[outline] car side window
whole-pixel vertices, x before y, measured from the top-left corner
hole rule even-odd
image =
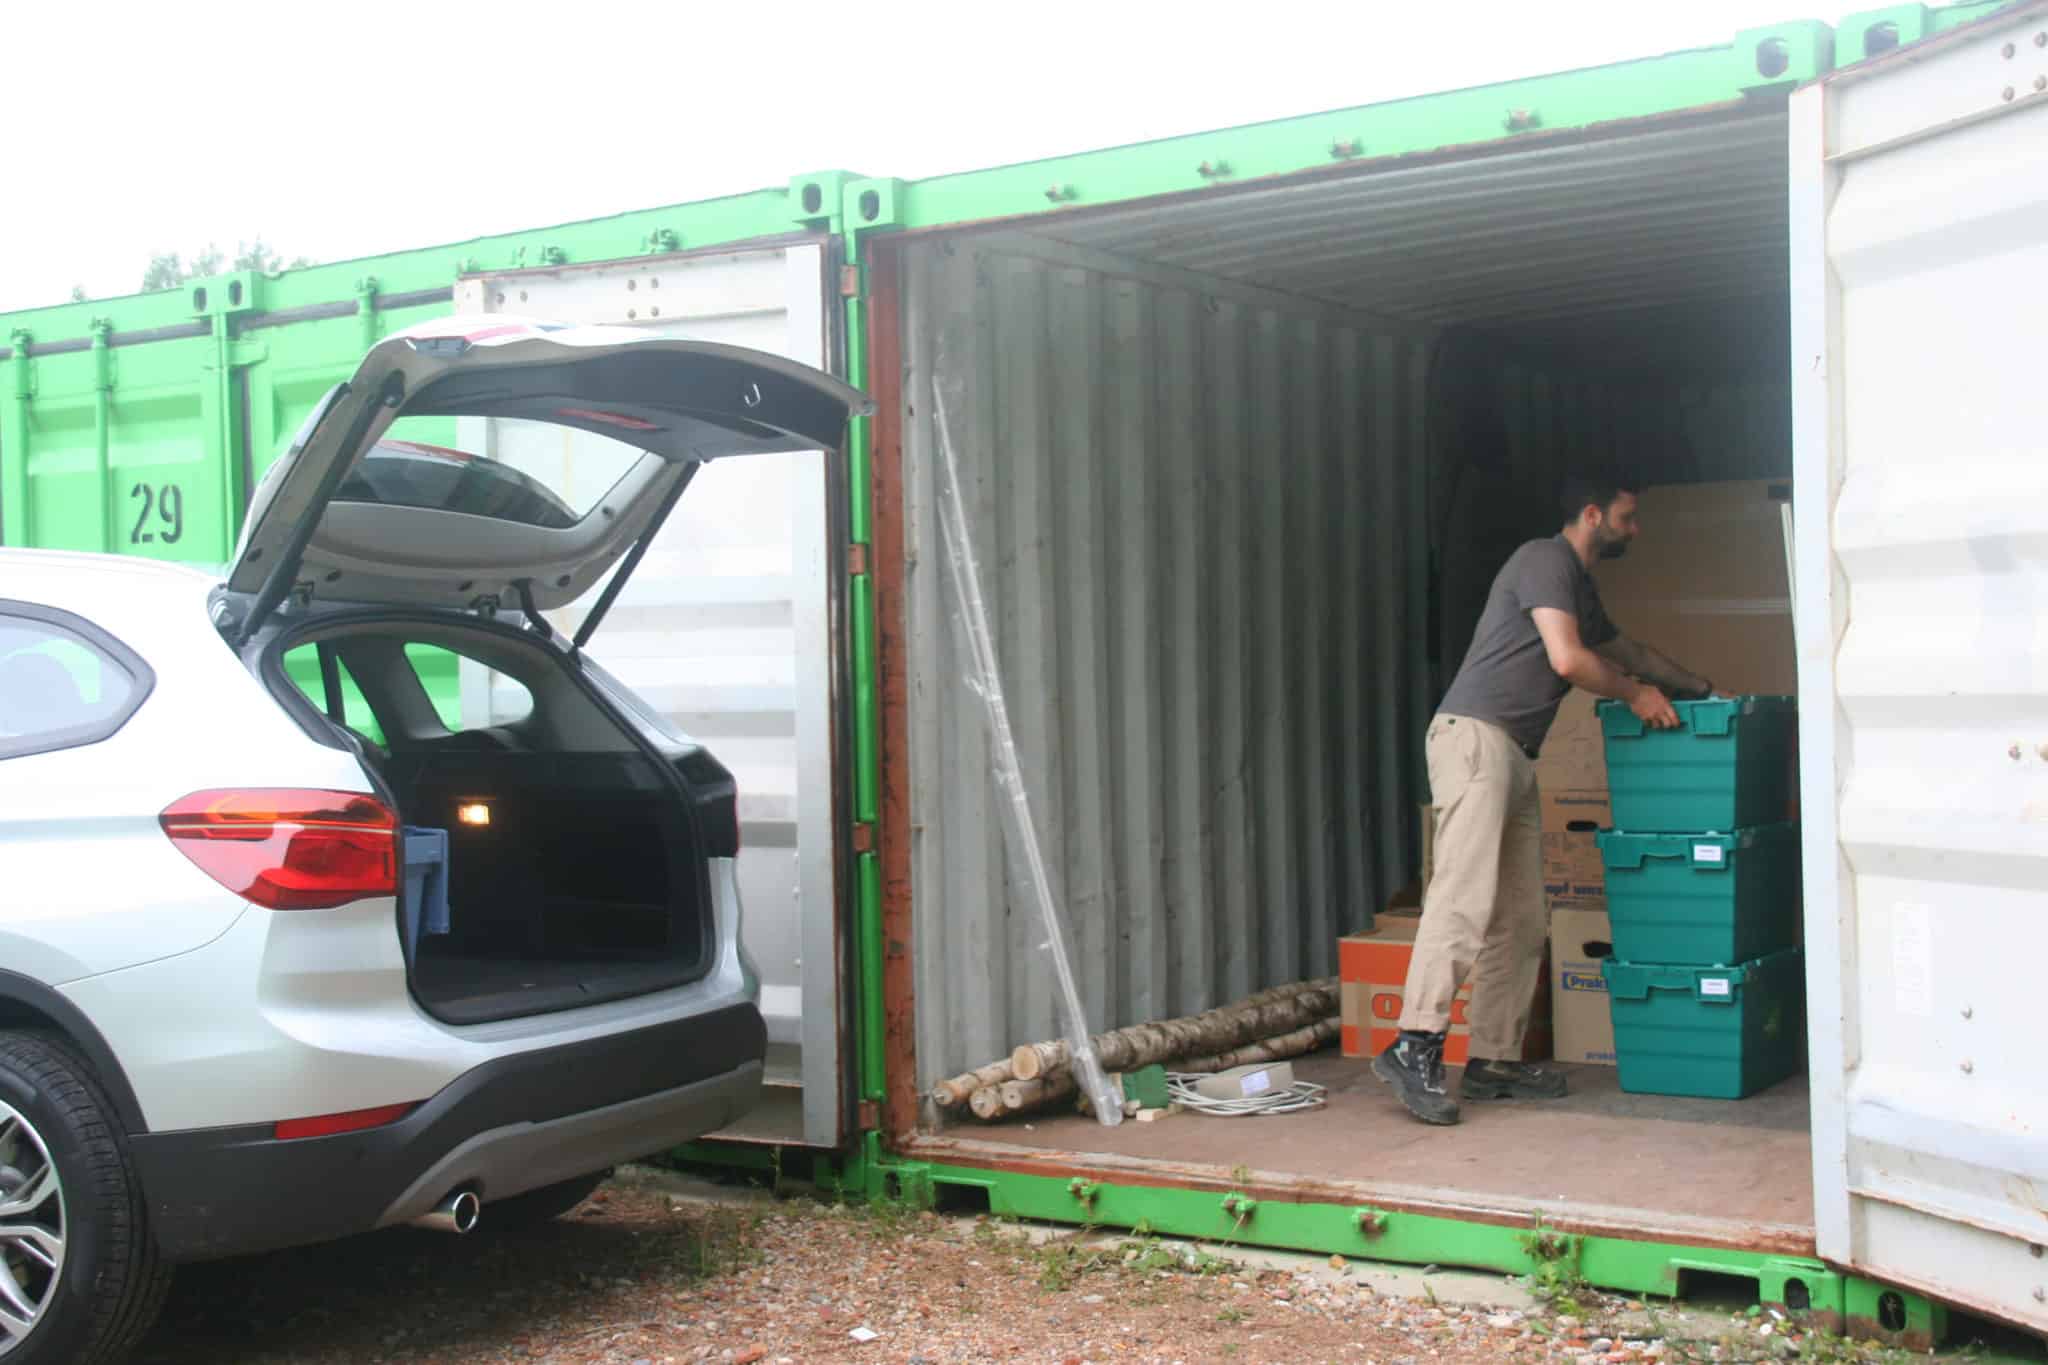
[[[0,760],[96,743],[112,735],[135,713],[153,685],[154,677],[139,657],[90,622],[62,611],[0,600]]]
[[[482,663],[439,646],[409,641],[404,647],[405,656],[419,678],[444,726],[453,734],[484,727],[517,724],[530,716],[535,705],[530,691],[519,681]],[[466,685],[472,693],[466,717],[463,693]]]
[[[346,664],[337,659],[336,665],[342,700],[344,725],[378,748],[385,748],[385,740],[380,724]],[[313,706],[324,714],[328,708],[316,644],[304,644],[288,649],[282,657],[287,676]]]

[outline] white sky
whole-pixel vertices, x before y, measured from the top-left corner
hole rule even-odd
[[[734,0],[527,0],[526,6],[360,0],[352,5],[233,0],[120,13],[116,5],[17,2],[4,22],[10,135],[0,172],[0,312],[63,301],[76,283],[97,298],[133,292],[151,254],[259,236],[285,253],[332,261],[787,183],[792,175],[830,168],[914,178],[1726,42],[1739,30],[1802,17],[1833,22],[1878,0],[1364,0],[1319,4],[1277,0],[1219,5],[1018,0],[980,5],[895,0],[821,8]]]

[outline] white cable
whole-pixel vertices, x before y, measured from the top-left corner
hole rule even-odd
[[[1231,1099],[1217,1099],[1200,1094],[1195,1085],[1205,1077],[1200,1073],[1169,1073],[1167,1077],[1168,1092],[1172,1101],[1188,1111],[1222,1117],[1269,1115],[1304,1112],[1324,1107],[1327,1101],[1327,1087],[1300,1080],[1288,1088]]]

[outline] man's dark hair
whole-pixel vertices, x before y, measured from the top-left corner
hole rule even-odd
[[[1589,505],[1596,505],[1604,512],[1622,493],[1634,493],[1638,491],[1630,482],[1611,476],[1579,473],[1567,476],[1560,485],[1560,506],[1566,526],[1576,522],[1584,508]]]

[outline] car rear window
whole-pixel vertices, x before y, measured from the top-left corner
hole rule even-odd
[[[654,458],[627,443],[560,425],[517,419],[491,419],[488,426],[489,455],[448,445],[448,419],[402,419],[357,463],[336,493],[337,501],[441,510],[550,529],[569,529],[586,517],[642,458]]]

